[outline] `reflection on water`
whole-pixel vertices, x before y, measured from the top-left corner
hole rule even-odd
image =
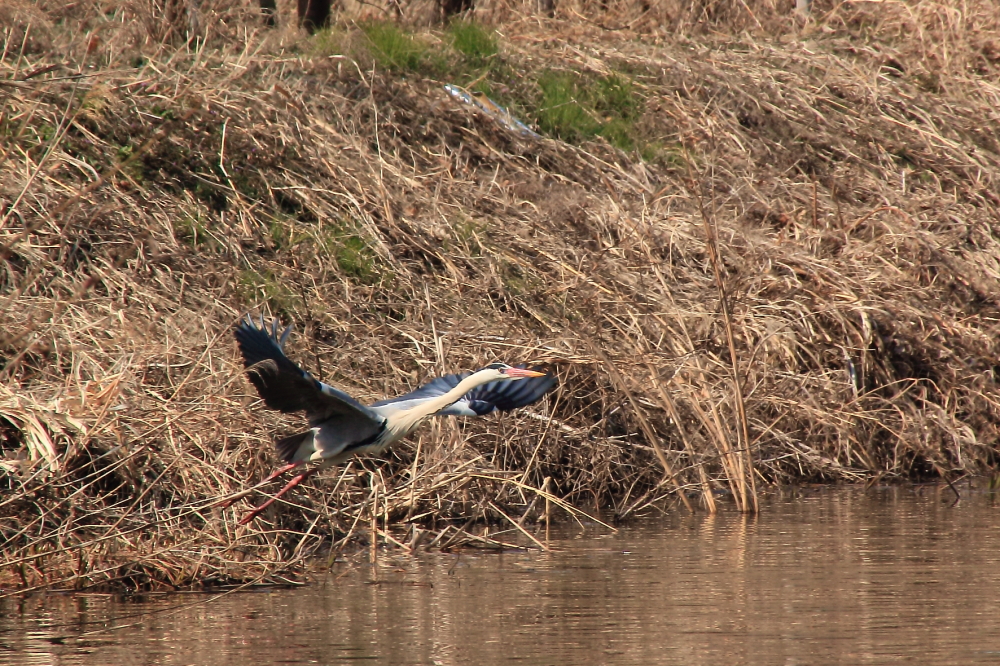
[[[323,581],[302,589],[233,594],[210,602],[207,596],[177,595],[143,603],[123,603],[104,596],[48,597],[0,602],[0,665],[179,665],[332,664],[355,660],[378,664],[528,664],[577,666],[606,664],[857,664],[903,661],[933,664],[1000,663],[1000,510],[988,495],[965,489],[957,507],[948,488],[918,487],[862,491],[822,489],[781,493],[764,504],[759,518],[675,514],[629,526],[610,536],[595,528],[556,542],[554,554],[526,553],[401,556],[383,561],[374,585],[370,567],[340,567]],[[126,627],[78,637],[108,624]]]

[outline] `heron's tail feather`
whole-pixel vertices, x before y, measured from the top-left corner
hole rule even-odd
[[[275,446],[278,456],[287,463],[294,463],[309,459],[315,449],[314,444],[314,430],[308,430],[276,441]]]

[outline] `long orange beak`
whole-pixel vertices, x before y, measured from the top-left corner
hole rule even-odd
[[[521,378],[542,377],[546,375],[546,373],[525,369],[517,368],[510,368],[505,371],[505,373],[508,377],[517,378]]]

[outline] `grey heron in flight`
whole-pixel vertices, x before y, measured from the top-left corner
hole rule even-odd
[[[279,332],[277,319],[268,327],[261,318],[259,326],[249,315],[233,331],[249,378],[268,407],[286,413],[304,411],[311,427],[307,430],[278,440],[275,444],[278,455],[285,463],[265,479],[262,483],[311,462],[321,462],[319,466],[298,473],[278,493],[243,517],[239,524],[247,524],[276,500],[320,469],[342,462],[356,454],[377,453],[409,434],[430,417],[437,415],[481,416],[496,411],[506,411],[535,403],[556,384],[554,375],[496,362],[476,371],[438,377],[409,393],[365,406],[344,392],[316,380],[284,354],[283,346],[293,326]]]

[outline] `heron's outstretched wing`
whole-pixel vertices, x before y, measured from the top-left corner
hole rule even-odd
[[[235,330],[234,334],[243,357],[249,378],[268,407],[286,413],[305,411],[311,424],[315,426],[334,418],[367,420],[375,427],[382,425],[384,418],[358,402],[347,394],[316,380],[285,356],[282,347],[291,327],[285,330],[279,337],[276,323],[272,325],[269,333],[262,320],[259,327],[248,315]]]
[[[534,403],[555,385],[557,379],[554,374],[512,381],[494,381],[480,386],[472,390],[456,402],[438,412],[439,415],[481,416],[496,411],[507,411]],[[452,374],[436,378],[413,391],[404,395],[374,403],[372,407],[391,405],[401,410],[409,410],[429,400],[442,395],[454,388],[471,373],[467,372],[459,374]]]

